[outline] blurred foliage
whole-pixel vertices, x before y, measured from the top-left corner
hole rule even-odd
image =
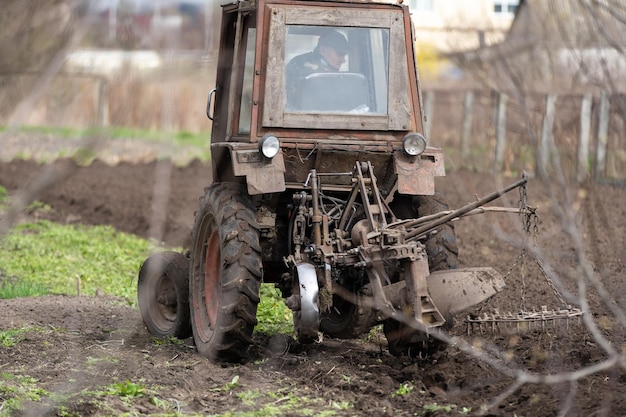
[[[417,65],[421,76],[427,78],[435,78],[440,75],[440,73],[445,64],[434,45],[423,42],[417,42],[415,46]]]
[[[157,130],[117,126],[105,127],[93,127],[87,128],[52,126],[31,126],[25,125],[15,130],[15,132],[27,134],[41,135],[67,139],[70,144],[72,140],[78,140],[93,137],[104,137],[110,140],[123,139],[169,143],[176,145],[183,145],[206,146],[210,141],[210,132],[199,132],[179,131],[173,132]],[[0,133],[5,132],[7,128],[0,125]],[[0,203],[3,195],[2,189],[0,189]]]

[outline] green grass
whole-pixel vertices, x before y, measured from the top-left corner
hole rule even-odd
[[[24,280],[13,277],[3,277],[0,272],[0,299],[10,299],[24,297],[42,296],[49,293],[48,289],[44,286],[36,282],[27,282]]]
[[[114,141],[129,140],[147,147],[155,144],[159,154],[155,156],[159,159],[170,159],[177,163],[185,164],[189,161],[195,159],[206,161],[210,161],[210,132],[204,132],[197,133],[186,131],[168,132],[143,129],[134,129],[122,127],[92,128],[85,129],[61,127],[37,127],[25,126],[16,130],[17,134],[25,135],[24,140],[28,140],[29,135],[48,136],[56,139],[56,145],[60,148],[53,150],[49,149],[22,151],[12,155],[12,158],[20,159],[35,160],[41,163],[46,163],[61,158],[71,158],[81,165],[89,165],[96,159],[107,156],[106,145],[103,151],[85,146],[84,140],[95,139],[101,139],[111,147]],[[0,135],[6,128],[0,127]]]
[[[0,346],[7,347],[12,347],[19,343],[24,338],[24,334],[35,330],[37,330],[33,328],[28,327],[24,328],[21,328],[4,330],[0,330]]]
[[[257,388],[250,388],[241,384],[236,375],[231,382],[209,391],[221,395],[225,395],[237,398],[241,403],[241,411],[230,411],[219,414],[209,414],[213,417],[264,417],[289,415],[294,416],[314,416],[327,417],[341,415],[346,415],[346,411],[354,410],[354,404],[348,401],[334,401],[328,402],[321,398],[295,394],[291,388],[281,388],[275,391],[264,391]],[[79,394],[83,401],[99,404],[100,412],[104,416],[113,411],[107,405],[107,398],[118,398],[130,409],[134,409],[136,402],[139,398],[148,398],[149,402],[164,412],[153,414],[164,417],[194,416],[198,414],[190,414],[181,412],[178,402],[168,397],[166,388],[155,386],[145,386],[142,381],[137,382],[127,381],[114,383],[96,390],[85,390]],[[132,411],[124,415],[133,416],[137,414]],[[58,410],[67,412],[66,407],[62,406]]]
[[[57,294],[77,295],[78,289],[77,284],[80,280],[81,294],[93,296],[98,288],[106,294],[126,298],[132,305],[136,304],[136,278],[140,267],[153,246],[149,241],[116,230],[108,226],[63,225],[43,220],[38,222],[22,224],[14,228],[10,234],[0,241],[0,299]],[[257,312],[259,323],[255,330],[273,335],[278,333],[293,334],[292,314],[283,301],[279,290],[271,284],[261,284],[261,300]]]
[[[247,389],[242,385],[238,384],[227,391],[230,396],[234,396],[240,400],[242,411],[235,411],[212,415],[212,417],[259,417],[282,416],[286,415],[295,416],[312,416],[327,417],[341,415],[346,415],[346,411],[350,411],[354,409],[354,404],[347,401],[331,401],[330,403],[321,398],[304,395],[296,394],[288,388],[282,388],[275,391],[264,391],[257,389]]]
[[[17,226],[6,236],[0,239],[0,299],[6,299],[54,294],[78,295],[78,282],[82,295],[94,295],[99,288],[106,294],[126,298],[131,304],[136,305],[136,279],[140,266],[154,247],[153,243],[133,235],[120,232],[108,226],[63,225],[43,220],[33,223],[27,223]],[[278,289],[272,284],[261,284],[261,300],[257,312],[258,324],[255,330],[272,335],[279,333],[293,334],[292,312],[286,306]],[[6,189],[0,185],[0,211],[8,201]],[[49,209],[34,202],[33,210]]]
[[[280,334],[294,334],[292,315],[292,311],[284,304],[280,291],[272,284],[261,284],[260,301],[258,306],[257,315],[258,323],[254,330],[266,333],[270,335]]]
[[[22,224],[14,228],[9,235],[0,240],[0,299],[6,299],[54,294],[78,295],[78,282],[80,282],[81,295],[93,296],[99,288],[106,294],[126,298],[131,305],[136,305],[136,278],[141,265],[154,246],[151,242],[132,235],[120,232],[108,226],[63,225],[43,220],[38,222]],[[292,312],[287,308],[278,289],[272,284],[261,284],[261,300],[257,312],[258,324],[255,330],[272,335],[280,333],[293,334]]]
[[[403,396],[407,395],[413,392],[414,388],[410,383],[406,382],[404,384],[403,382],[393,395],[392,393],[392,397],[396,397]]]
[[[8,193],[6,189],[6,188],[1,185],[0,186],[0,209],[4,207],[6,204],[8,197]]]
[[[1,271],[0,298],[5,298],[46,293],[77,295],[80,280],[81,294],[94,295],[99,287],[106,294],[123,297],[134,303],[136,299],[136,276],[141,264],[149,252],[151,246],[150,242],[132,235],[119,232],[108,226],[61,225],[47,221],[18,225],[10,234],[0,241],[0,261]]]
[[[124,382],[118,383],[113,384],[108,387],[108,394],[115,396],[126,397],[135,397],[144,396],[146,389],[144,385],[140,383],[131,382],[129,379]]]
[[[199,146],[206,147],[210,142],[210,132],[190,132],[186,131],[170,132],[122,127],[90,128],[80,128],[44,126],[23,126],[18,129],[18,132],[42,134],[63,138],[72,139],[100,136],[112,139],[127,139],[166,142],[182,145]],[[0,134],[7,129],[4,127],[0,127]]]
[[[132,305],[136,304],[136,279],[140,266],[153,246],[150,242],[133,235],[122,233],[108,226],[63,225],[44,220],[34,223],[23,224],[14,228],[10,234],[0,241],[0,299],[58,294],[77,295],[79,280],[82,295],[94,295],[99,287],[106,294],[126,298]],[[273,335],[278,333],[293,334],[292,313],[283,302],[280,292],[271,284],[262,284],[260,301],[257,314],[259,322],[255,330]]]
[[[13,411],[21,410],[23,401],[41,401],[43,397],[49,397],[51,394],[37,386],[37,380],[28,376],[23,376],[6,373],[0,375],[0,397],[1,401],[0,416],[9,416],[13,415]]]

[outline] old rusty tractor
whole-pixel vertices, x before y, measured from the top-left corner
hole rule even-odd
[[[189,257],[175,252],[157,253],[148,258],[139,273],[138,296],[142,317],[150,332],[159,336],[193,337],[199,354],[218,361],[240,361],[246,357],[255,325],[261,283],[276,283],[293,315],[296,338],[301,343],[316,341],[320,332],[335,338],[353,338],[382,323],[390,353],[413,355],[433,341],[429,334],[450,324],[453,317],[488,299],[505,285],[500,274],[490,267],[457,269],[458,253],[452,221],[526,183],[524,179],[458,210],[449,210],[443,196],[436,191],[434,177],[445,175],[443,150],[427,146],[410,15],[405,5],[359,0],[238,0],[223,4],[220,46],[215,88],[209,93],[206,113],[213,122],[211,144],[213,176],[196,212]]]

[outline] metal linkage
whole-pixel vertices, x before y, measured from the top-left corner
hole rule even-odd
[[[406,241],[412,238],[418,238],[433,230],[437,227],[449,221],[467,214],[500,197],[513,189],[520,187],[527,183],[527,178],[523,177],[522,179],[508,186],[501,190],[495,191],[481,199],[466,205],[457,210],[453,211],[426,224],[420,225],[408,232],[405,237]],[[408,228],[414,226],[410,224],[405,224],[404,227]]]

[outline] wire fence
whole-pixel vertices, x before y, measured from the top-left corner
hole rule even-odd
[[[553,174],[557,165],[573,179],[579,182],[590,180],[605,181],[626,181],[626,139],[625,132],[626,110],[626,95],[610,93],[557,95],[538,92],[522,96],[487,90],[441,90],[424,91],[424,111],[427,116],[426,131],[432,145],[445,148],[448,167],[487,170],[499,173],[527,171],[541,178],[546,178]]]

